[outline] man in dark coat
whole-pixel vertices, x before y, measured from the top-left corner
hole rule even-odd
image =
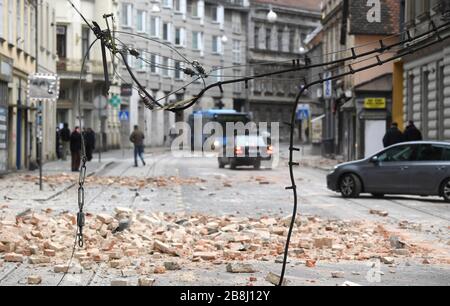
[[[67,123],[64,123],[64,127],[63,128],[60,132],[60,137],[62,146],[62,150],[61,155],[63,161],[67,160],[67,156],[70,148],[71,132]]]
[[[96,145],[96,139],[95,132],[90,128],[88,128],[85,134],[85,138],[86,156],[88,161],[92,161],[93,157],[93,153],[95,149]]]
[[[140,158],[144,166],[146,166],[146,165],[143,154],[144,154],[144,141],[145,137],[144,133],[140,131],[138,126],[135,126],[133,132],[130,137],[130,141],[134,144],[135,167],[138,167],[138,157]]]
[[[62,156],[61,155],[61,139],[60,130],[58,127],[56,130],[56,149],[55,147],[57,159],[60,160]]]
[[[398,125],[396,122],[392,123],[391,127],[387,132],[383,139],[383,143],[385,148],[400,143],[404,142],[404,138],[403,133],[399,130]]]
[[[70,140],[70,147],[72,159],[72,172],[79,172],[80,168],[81,160],[82,138],[82,137],[79,126],[78,128],[77,126],[71,135]]]
[[[421,141],[423,140],[422,134],[418,128],[415,125],[413,121],[409,121],[408,125],[405,130],[404,134],[404,138],[406,142]]]

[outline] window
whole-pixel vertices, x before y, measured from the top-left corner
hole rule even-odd
[[[266,33],[265,46],[266,50],[271,50],[271,44],[272,40],[271,39],[272,29],[270,28],[266,28]]]
[[[182,70],[181,62],[179,61],[175,61],[175,71],[174,75],[175,79],[180,80],[184,79],[183,78],[183,74],[184,74]]]
[[[386,151],[379,156],[378,159],[381,162],[398,162],[409,161],[414,160],[415,153],[417,149],[417,146],[397,146]]]
[[[191,5],[191,13],[192,17],[200,17],[199,14],[199,8],[198,1],[193,1]]]
[[[155,38],[159,38],[160,36],[160,18],[158,17],[151,17],[150,22],[151,28],[150,35]]]
[[[420,161],[441,161],[443,157],[444,147],[440,146],[428,145],[420,145],[417,156],[417,160]]]
[[[232,17],[232,31],[237,34],[241,34],[242,32],[242,21],[241,14],[236,12],[233,12]]]
[[[67,27],[65,26],[59,26],[61,25],[57,26],[57,55],[58,55],[60,59],[65,59],[67,56]]]
[[[295,51],[295,29],[291,29],[289,35],[289,51],[290,53],[294,53]]]
[[[429,117],[428,110],[428,105],[429,101],[428,97],[429,93],[429,72],[426,68],[422,70],[422,87],[421,94],[422,92],[421,103],[421,124],[422,132],[424,136],[425,140],[428,136],[428,115]]]
[[[415,79],[414,75],[410,75],[408,79],[407,90],[407,105],[408,109],[407,110],[408,119],[410,120],[414,120],[414,85]]]
[[[213,67],[213,73],[211,75],[214,83],[215,82],[221,82],[223,78],[223,70],[219,68],[221,68],[222,67],[214,66]]]
[[[211,15],[212,21],[218,23],[219,21],[219,17],[218,8],[219,10],[218,6],[212,6],[211,9]]]
[[[444,81],[444,67],[443,62],[439,62],[437,65],[437,80],[436,78],[437,86],[437,110],[438,118],[437,122],[438,140],[444,140],[445,135],[444,116],[444,88],[445,90]]]
[[[159,62],[159,56],[155,55],[156,54],[151,54],[150,59],[150,72],[154,74],[157,74],[158,72],[158,68],[157,66]]]
[[[126,27],[132,27],[132,21],[133,9],[133,5],[130,3],[123,3],[122,6],[122,25]]]
[[[173,1],[171,0],[163,0],[163,7],[166,8],[172,8],[173,6]]]
[[[8,39],[10,43],[13,43],[14,39],[13,33],[14,35],[13,26],[13,22],[14,24],[13,17],[14,7],[14,2],[12,1],[8,1],[8,17],[9,15],[8,22]]]
[[[278,50],[279,52],[283,52],[283,33],[284,33],[282,29],[279,29],[278,32],[277,41],[278,39]]]
[[[23,25],[21,21],[21,11],[20,7],[21,3],[21,0],[17,0],[16,3],[16,19],[17,21],[16,26],[17,36],[16,35],[17,42],[21,41],[19,40],[24,38],[23,33]],[[23,47],[19,45],[20,48],[24,48]],[[11,0],[10,0],[10,2],[14,2]]]
[[[255,49],[259,49],[260,45],[259,38],[259,33],[260,29],[259,27],[255,27],[254,37],[254,41]]]
[[[242,62],[241,45],[241,41],[237,40],[233,40],[233,63],[238,64],[239,64]]]
[[[236,93],[242,93],[242,82],[237,82],[239,83],[234,83],[233,87],[233,91]],[[242,74],[240,70],[233,70],[233,73],[234,79],[238,79],[242,77]]]
[[[143,50],[138,50],[139,54],[140,54],[140,58],[135,60],[137,61],[137,66],[136,68],[141,71],[141,72],[146,70],[147,65],[146,64],[146,55],[141,51]]]
[[[181,6],[181,0],[174,0],[174,8],[175,12],[180,12],[182,11]]]
[[[170,77],[170,70],[166,69],[170,66],[170,59],[167,57],[163,57],[162,66],[162,75],[165,77]]]
[[[167,41],[171,41],[171,31],[172,25],[169,23],[164,22],[163,25],[163,40]]]
[[[450,148],[446,147],[444,150],[442,158],[443,161],[450,161]]]
[[[213,36],[212,41],[212,52],[216,54],[220,54],[222,51],[221,38],[217,36]]]
[[[90,28],[86,27],[83,27],[82,30],[82,54],[83,58],[86,54],[88,61],[90,58],[90,54],[88,53],[90,44]]]
[[[137,31],[140,32],[145,33],[146,31],[146,21],[147,23],[146,16],[147,12],[146,11],[138,10],[137,15]]]
[[[175,31],[175,45],[178,46],[185,46],[185,40],[186,42],[185,35],[186,37],[186,32],[184,28],[176,28]]]
[[[132,67],[132,69],[135,68],[135,59],[136,59],[133,55],[129,54],[127,56],[127,62],[131,69]]]
[[[192,49],[197,50],[203,50],[203,33],[194,31],[193,34],[192,45]]]

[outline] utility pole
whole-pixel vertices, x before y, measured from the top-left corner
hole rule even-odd
[[[38,128],[37,131],[38,152],[39,168],[39,181],[40,191],[43,191],[43,170],[42,172],[43,164],[43,127],[42,129],[43,121],[43,107],[42,100],[40,100],[38,104],[37,123]]]

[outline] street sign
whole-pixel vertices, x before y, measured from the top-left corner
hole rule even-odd
[[[310,118],[310,106],[307,104],[300,104],[297,111],[297,120],[306,120]]]
[[[327,99],[332,98],[332,92],[333,90],[332,85],[332,80],[328,80],[324,82],[324,98]],[[324,79],[328,79],[332,77],[332,73],[330,72],[328,72],[324,74]]]
[[[38,74],[29,75],[28,84],[28,97],[29,101],[34,102],[40,101],[45,102],[55,102],[58,100],[59,96],[60,83],[59,78],[56,74]]]
[[[387,98],[366,98],[364,101],[364,108],[367,109],[386,109],[387,104],[386,99]]]
[[[119,120],[122,121],[129,121],[130,117],[130,116],[128,111],[123,111],[119,112]]]
[[[121,100],[119,96],[118,95],[114,95],[109,101],[110,105],[111,105],[115,108],[118,108],[121,104]]]

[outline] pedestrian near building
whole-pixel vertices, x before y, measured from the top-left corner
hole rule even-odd
[[[404,138],[405,142],[422,141],[423,139],[423,137],[421,131],[416,127],[414,122],[413,121],[409,121],[404,133]]]
[[[96,147],[96,138],[95,133],[92,128],[88,128],[85,134],[85,140],[86,156],[88,161],[92,161],[93,157],[93,153]]]
[[[387,132],[383,139],[383,143],[385,148],[400,143],[404,142],[404,137],[403,133],[399,130],[398,125],[396,122],[392,123],[391,127]]]
[[[70,148],[72,159],[72,172],[78,172],[80,168],[81,160],[82,139],[82,136],[80,132],[80,128],[76,127],[70,137]]]
[[[57,128],[55,138],[56,136],[56,143],[55,141],[56,147],[55,147],[57,159],[60,160],[62,156],[61,153],[61,133],[59,128]]]
[[[64,123],[63,129],[60,132],[60,137],[62,146],[62,150],[61,154],[62,160],[66,161],[67,159],[67,155],[69,154],[71,137],[71,132],[67,123]]]
[[[130,141],[134,144],[135,167],[138,167],[138,157],[140,158],[144,166],[146,166],[146,164],[143,156],[144,152],[144,141],[145,137],[143,132],[140,131],[138,126],[135,126],[133,132],[130,137]]]

